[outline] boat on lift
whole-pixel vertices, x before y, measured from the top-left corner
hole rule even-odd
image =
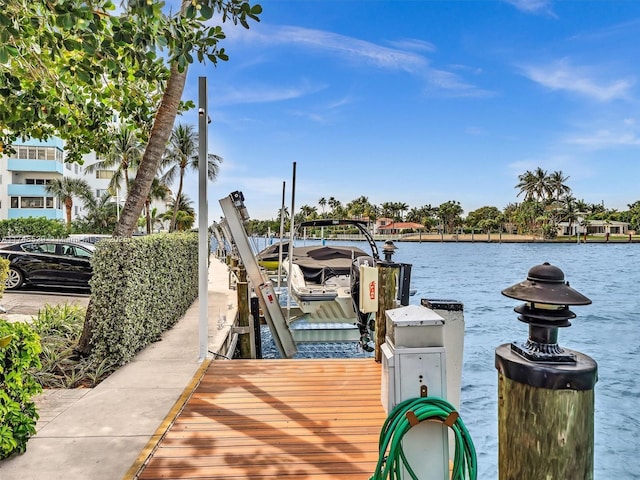
[[[366,349],[370,336],[370,314],[361,312],[359,308],[359,274],[360,266],[375,267],[379,257],[378,248],[367,228],[366,222],[350,219],[323,219],[303,222],[298,225],[297,232],[307,229],[345,226],[356,228],[369,244],[370,253],[354,245],[326,245],[324,241],[321,245],[292,247],[283,266],[287,276],[287,285],[291,298],[310,323],[344,323],[357,324],[361,342]]]

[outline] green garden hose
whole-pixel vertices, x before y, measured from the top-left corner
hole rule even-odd
[[[403,466],[413,480],[419,480],[408,463],[402,448],[402,440],[407,431],[419,422],[431,419],[440,421],[451,428],[455,436],[455,452],[451,480],[477,480],[477,461],[475,449],[469,433],[454,407],[445,400],[435,397],[422,397],[403,401],[395,407],[386,419],[380,434],[379,443],[379,457],[374,475],[369,480],[400,480]]]

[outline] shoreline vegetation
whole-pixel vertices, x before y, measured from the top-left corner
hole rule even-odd
[[[588,235],[587,237],[581,236],[579,240],[574,236],[561,236],[551,239],[546,239],[538,236],[518,234],[504,234],[494,233],[488,234],[484,233],[480,234],[412,234],[400,236],[392,241],[427,242],[460,242],[471,243],[475,242],[484,243],[590,243],[640,243],[640,235]]]
[[[431,243],[443,242],[452,243],[557,243],[565,244],[588,243],[608,244],[640,243],[640,235],[595,235],[581,236],[579,240],[574,236],[561,236],[551,239],[546,239],[539,236],[520,234],[491,233],[457,234],[417,233],[409,233],[407,234],[373,235],[374,240],[381,241]],[[364,241],[364,237],[357,235],[346,235],[327,236],[324,240],[331,241]],[[299,240],[322,240],[317,236],[298,237]]]

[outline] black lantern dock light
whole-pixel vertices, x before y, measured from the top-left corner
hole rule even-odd
[[[571,326],[569,320],[576,317],[568,306],[591,304],[591,300],[570,287],[561,269],[548,263],[531,267],[527,279],[503,290],[502,295],[527,302],[513,309],[520,314],[518,319],[529,325],[529,335],[526,341],[500,345],[495,352],[495,365],[498,370],[499,462],[499,480],[525,479],[538,480],[593,479],[594,387],[597,380],[597,363],[582,353],[561,347],[558,343],[558,328]]]

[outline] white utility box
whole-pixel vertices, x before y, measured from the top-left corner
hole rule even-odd
[[[429,395],[446,399],[447,390],[446,369],[446,358],[444,344],[444,319],[431,310],[421,306],[411,305],[386,311],[387,336],[386,341],[381,347],[382,359],[381,399],[387,414],[398,404],[405,400],[420,397],[425,386]],[[449,458],[448,431],[447,427],[437,422],[423,421],[409,430],[403,438],[403,448],[410,466],[420,480],[445,480],[449,478]],[[404,471],[403,478],[410,478]]]

